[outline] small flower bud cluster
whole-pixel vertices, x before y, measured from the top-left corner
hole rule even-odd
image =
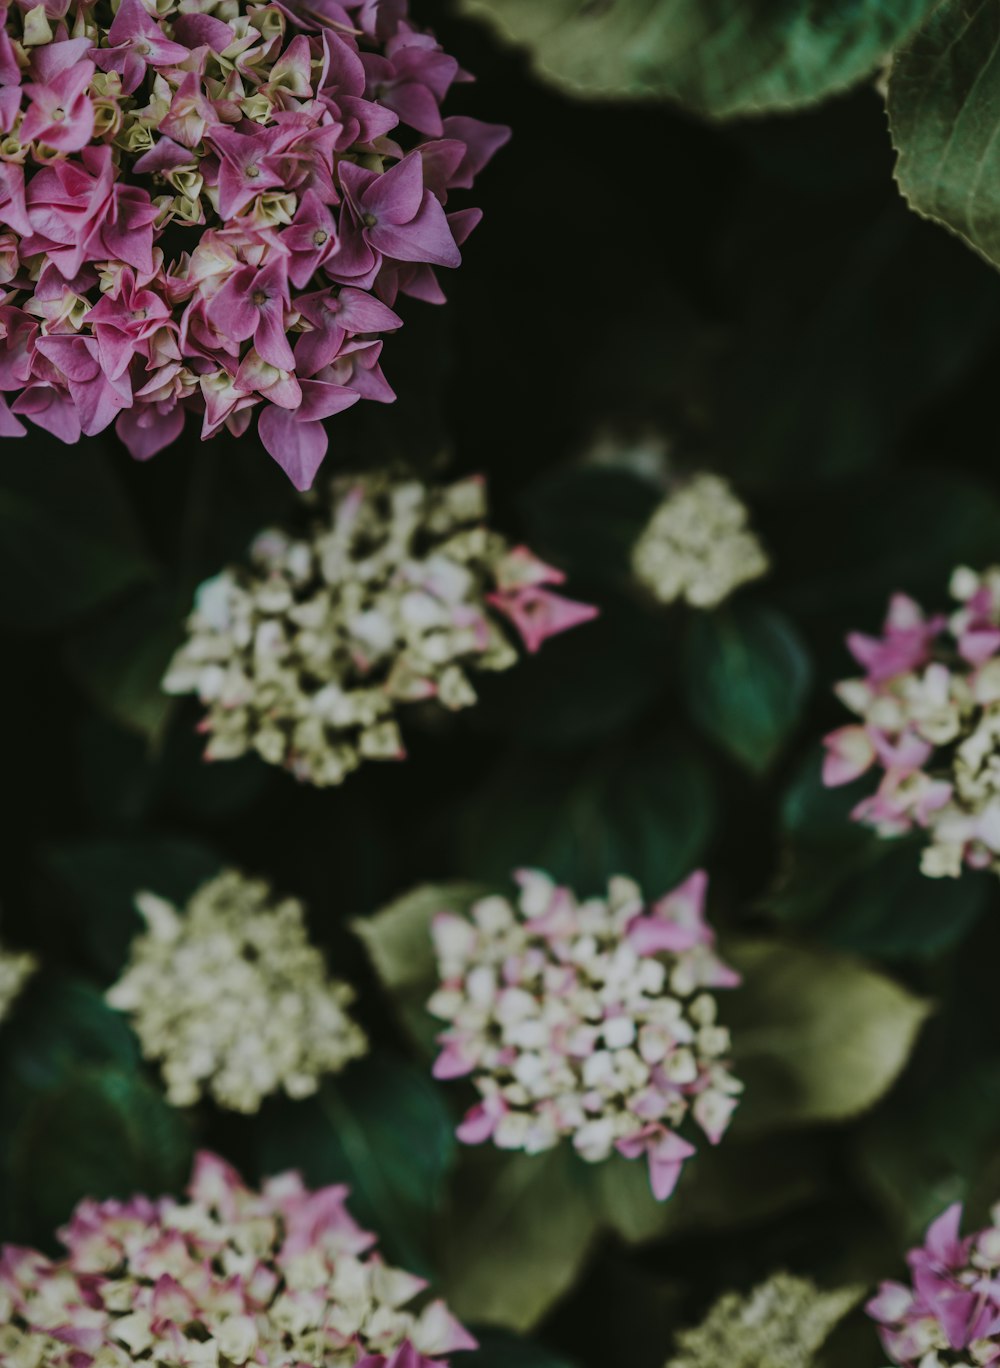
[[[964,867],[1000,869],[1000,568],[979,574],[962,567],[952,576],[951,591],[960,606],[950,615],[926,616],[916,602],[901,594],[893,596],[881,637],[852,633],[846,644],[866,674],[839,683],[835,692],[861,720],[826,736],[825,784],[847,784],[874,767],[882,772],[877,791],[856,806],[851,816],[888,838],[919,828],[928,833],[920,867],[929,877],[958,876]]]
[[[743,584],[763,576],[769,568],[769,560],[757,536],[748,525],[748,511],[724,478],[702,472],[689,479],[660,504],[633,548],[632,561],[635,576],[660,602],[671,603],[681,598],[694,608],[715,608]]]
[[[37,960],[32,954],[7,951],[0,945],[0,1022],[8,1014],[15,1001],[38,968]]]
[[[438,1079],[470,1076],[481,1098],[464,1119],[458,1137],[471,1144],[491,1139],[499,1148],[541,1153],[568,1136],[583,1159],[597,1163],[617,1151],[628,1158],[647,1157],[653,1193],[661,1200],[670,1195],[693,1146],[676,1132],[689,1113],[714,1145],[726,1130],[742,1086],[726,1068],[729,1032],[717,1023],[715,998],[705,989],[736,986],[740,979],[714,954],[714,935],[702,917],[707,878],[701,871],[648,908],[636,883],[620,877],[611,880],[606,897],[581,900],[539,871],[523,871],[515,875],[520,891],[516,906],[500,895],[480,899],[466,916],[442,911],[432,925],[442,984],[429,1003],[430,1013],[450,1024],[438,1038],[442,1049],[433,1071]]]
[[[441,117],[441,107],[453,83],[466,79],[457,61],[407,18],[407,0],[121,0],[115,5],[88,0],[25,0],[3,6],[0,49],[0,437],[23,436],[25,418],[69,443],[112,424],[135,458],[146,459],[179,437],[188,410],[202,418],[202,436],[245,432],[256,412],[261,441],[300,490],[309,486],[328,446],[322,422],[363,398],[389,403],[395,396],[380,370],[381,335],[402,325],[393,308],[399,294],[443,302],[434,270],[459,266],[461,244],[480,220],[478,210],[446,208],[454,191],[468,189],[509,131],[465,116]]]
[[[700,1326],[677,1335],[678,1354],[669,1361],[666,1368],[767,1368],[812,1368],[816,1354],[837,1324],[860,1302],[861,1290],[849,1287],[825,1292],[817,1288],[813,1281],[778,1272],[746,1296],[728,1292],[715,1303]]]
[[[533,652],[547,637],[593,618],[597,610],[561,597],[546,586],[563,582],[562,574],[485,527],[485,485],[477,478],[438,488],[414,480],[375,476],[337,480],[331,513],[302,540],[269,530],[255,540],[249,568],[228,570],[201,586],[188,625],[189,639],[176,656],[163,683],[168,693],[196,693],[209,710],[202,727],[208,734],[207,759],[231,759],[252,751],[315,785],[338,784],[365,759],[401,759],[404,754],[396,715],[402,706],[431,699],[453,711],[477,701],[468,670],[505,670],[518,656],[500,624],[505,617]]]
[[[866,1309],[879,1326],[880,1342],[893,1363],[904,1368],[973,1368],[1000,1363],[1000,1205],[992,1209],[992,1224],[972,1236],[960,1237],[962,1207],[957,1203],[946,1210],[929,1228],[924,1245],[911,1251],[906,1258],[912,1273],[912,1287],[896,1282],[884,1282]]]
[[[357,1225],[345,1209],[346,1187],[307,1190],[296,1172],[266,1180],[260,1193],[247,1188],[228,1163],[204,1152],[197,1159],[186,1202],[137,1196],[127,1201],[83,1201],[59,1236],[69,1253],[56,1262],[33,1250],[10,1246],[0,1250],[0,1363],[6,1368],[130,1368],[139,1363],[165,1368],[235,1368],[262,1364],[270,1368],[449,1368],[445,1356],[477,1345],[439,1300],[416,1313],[408,1306],[426,1285],[422,1279],[385,1265],[372,1248],[377,1238]]]
[[[149,929],[134,941],[125,973],[107,994],[110,1004],[130,1015],[145,1057],[161,1061],[169,1101],[177,1106],[189,1106],[208,1093],[222,1107],[245,1113],[257,1111],[263,1098],[281,1089],[295,1099],[315,1093],[323,1074],[337,1071],[367,1050],[366,1037],[346,1011],[355,994],[348,984],[328,978],[321,952],[308,942],[301,903],[287,897],[275,903],[267,884],[229,869],[198,889],[183,912],[151,893],[141,893],[135,901]]]

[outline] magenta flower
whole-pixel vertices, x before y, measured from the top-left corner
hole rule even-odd
[[[983,1365],[1000,1364],[1000,1208],[992,1212],[993,1223],[973,1236],[960,1237],[961,1204],[949,1207],[929,1228],[924,1246],[913,1249],[906,1258],[912,1273],[912,1288],[897,1282],[884,1282],[865,1309],[878,1324],[881,1343],[892,1361],[903,1368],[921,1368],[925,1364],[965,1361]]]
[[[258,416],[264,446],[298,484],[311,480],[328,446],[321,424],[359,399],[390,403],[396,396],[381,372],[382,336],[403,324],[392,306],[400,294],[441,302],[435,269],[455,266],[478,211],[444,211],[449,193],[466,188],[508,133],[470,118],[442,118],[441,105],[460,73],[457,61],[406,19],[406,0],[263,0],[248,18],[215,0],[121,1],[114,15],[88,11],[87,23],[69,22],[67,0],[44,0],[52,39],[40,42],[36,11],[27,1],[6,7],[0,33],[0,186],[0,280],[8,307],[27,320],[6,337],[0,369],[0,418],[6,435],[22,435],[22,416],[71,442],[111,421],[136,459],[147,459],[179,436],[188,411],[201,415],[204,439],[225,428],[239,437]],[[523,614],[545,616],[542,602]]]

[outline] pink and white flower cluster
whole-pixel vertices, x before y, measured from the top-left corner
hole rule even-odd
[[[381,334],[402,324],[393,307],[400,292],[437,303],[443,299],[434,268],[459,265],[460,244],[479,221],[478,210],[447,211],[450,192],[466,188],[508,135],[505,129],[462,116],[442,118],[439,106],[461,73],[457,61],[406,17],[406,0],[124,0],[113,9],[100,0],[5,0],[0,41],[0,388],[0,436],[22,435],[25,418],[70,443],[112,424],[134,457],[145,460],[179,437],[188,409],[202,415],[202,436],[245,432],[256,410],[261,441],[299,488],[308,488],[328,447],[322,421],[364,398],[387,402],[395,398],[380,369]]]
[[[463,1141],[540,1153],[568,1136],[583,1159],[598,1163],[616,1151],[629,1158],[646,1157],[654,1196],[668,1198],[695,1146],[676,1132],[689,1113],[714,1145],[726,1131],[742,1086],[725,1065],[730,1033],[716,1022],[716,1000],[706,989],[735,987],[740,979],[714,952],[714,935],[702,915],[708,877],[699,870],[672,892],[648,907],[636,883],[620,876],[610,880],[606,897],[581,900],[540,871],[517,872],[517,905],[498,895],[476,901],[468,916],[445,910],[433,919],[432,931],[442,982],[427,1006],[433,1015],[448,1022],[433,1073],[440,1079],[470,1076],[482,1099],[468,1112],[457,1133]]]
[[[847,784],[874,767],[883,772],[876,792],[859,803],[851,815],[887,838],[920,828],[929,835],[921,866],[927,876],[959,876],[963,867],[1000,869],[1000,567],[979,574],[963,566],[952,576],[951,593],[960,606],[953,613],[929,616],[907,595],[894,595],[881,637],[851,633],[847,646],[866,673],[837,685],[838,696],[861,720],[827,735],[823,779],[827,785]]]
[[[477,476],[444,486],[382,473],[334,480],[331,504],[301,539],[275,529],[260,533],[251,549],[251,566],[229,569],[200,585],[188,627],[188,639],[175,656],[162,685],[169,694],[196,693],[208,710],[200,729],[208,734],[206,759],[234,759],[254,750],[268,763],[283,765],[302,780],[321,786],[339,784],[364,761],[405,758],[398,717],[410,705],[429,702],[455,712],[478,701],[469,672],[507,670],[520,658],[503,626],[509,622],[532,653],[548,638],[595,618],[598,609],[555,592],[565,575],[486,526],[485,482]]]
[[[0,1363],[10,1368],[129,1368],[138,1361],[167,1368],[203,1368],[220,1364],[283,1368],[448,1368],[445,1356],[477,1345],[439,1300],[414,1313],[407,1305],[427,1286],[421,1278],[386,1266],[372,1248],[377,1238],[359,1227],[345,1208],[348,1190],[340,1185],[309,1191],[295,1172],[275,1177],[253,1192],[222,1159],[204,1152],[197,1159],[187,1202],[138,1196],[126,1201],[83,1201],[59,1236],[69,1253],[56,1261],[30,1249],[8,1246],[0,1252]]]
[[[876,1296],[867,1304],[867,1312],[879,1323],[881,1343],[894,1364],[907,1368],[944,1368],[945,1364],[969,1367],[1000,1364],[1000,1206],[992,1209],[992,1224],[972,1236],[960,1237],[962,1205],[956,1204],[948,1208],[929,1228],[924,1245],[911,1251],[906,1258],[912,1273],[912,1287],[892,1281],[882,1283]]]

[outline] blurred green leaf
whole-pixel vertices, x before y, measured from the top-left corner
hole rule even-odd
[[[186,1179],[192,1158],[191,1141],[180,1112],[168,1105],[161,1093],[136,1072],[108,1065],[81,1069],[56,1088],[38,1095],[21,1116],[12,1140],[11,1157],[14,1186],[14,1223],[22,1238],[49,1244],[52,1231],[67,1218],[77,1202],[84,1198],[128,1197],[139,1192],[154,1196],[178,1190]]]
[[[888,105],[893,142],[898,152],[897,180],[912,209],[945,225],[995,265],[1000,265],[1000,158],[997,148],[1000,131],[1000,112],[994,95],[1000,74],[1000,14],[990,0],[946,0],[931,11],[926,23],[896,52],[890,69]]]
[[[762,905],[787,924],[805,928],[834,947],[884,959],[932,958],[965,937],[997,894],[995,877],[967,870],[960,879],[930,879],[919,872],[922,838],[885,840],[850,819],[850,809],[873,784],[870,776],[842,788],[824,788],[821,779],[821,755],[812,749],[782,800],[782,827],[791,839],[783,853],[783,871]]]
[[[162,691],[161,682],[174,651],[181,642],[187,602],[168,590],[153,589],[114,605],[66,642],[65,657],[69,670],[97,707],[125,728],[155,740],[162,734],[174,702]]]
[[[475,1332],[481,1346],[478,1351],[465,1357],[466,1368],[576,1368],[572,1361],[560,1354],[555,1354],[532,1342],[500,1330],[489,1328]]]
[[[814,1138],[798,1136],[777,1142],[773,1136],[741,1140],[727,1137],[719,1147],[712,1147],[697,1134],[698,1154],[687,1164],[672,1198],[661,1203],[652,1196],[646,1162],[614,1158],[594,1168],[595,1194],[605,1222],[629,1243],[737,1229],[816,1199],[828,1186],[825,1154]]]
[[[480,1151],[467,1166],[464,1185],[458,1187],[449,1225],[441,1242],[439,1286],[456,1315],[464,1321],[494,1324],[522,1332],[530,1330],[575,1281],[597,1233],[599,1219],[581,1163],[566,1145],[537,1156]]]
[[[95,966],[110,975],[117,973],[124,962],[131,940],[144,926],[135,908],[135,894],[147,889],[181,906],[201,884],[212,878],[222,868],[222,858],[209,847],[187,839],[162,836],[151,836],[114,840],[83,840],[53,845],[44,854],[44,865],[70,903],[80,926],[80,935]]]
[[[629,471],[597,465],[579,465],[550,472],[533,482],[522,500],[531,545],[555,560],[572,577],[579,574],[587,583],[611,583],[631,577],[631,550],[662,497],[654,485]]]
[[[601,752],[586,763],[516,758],[500,769],[480,793],[464,800],[462,818],[462,865],[491,883],[506,883],[511,871],[527,864],[543,868],[585,897],[602,892],[610,876],[625,873],[638,880],[652,897],[673,887],[697,865],[712,838],[717,812],[711,773],[691,748],[655,740],[643,746],[618,746]]]
[[[905,1090],[893,1109],[880,1109],[859,1129],[854,1150],[856,1161],[870,1190],[893,1218],[901,1246],[920,1239],[929,1224],[949,1203],[966,1200],[980,1177],[986,1157],[995,1155],[1000,1125],[1000,1077],[995,1059],[936,1077],[929,1088],[925,1078]]]
[[[764,940],[735,942],[725,947],[725,956],[743,975],[743,988],[725,996],[724,1020],[732,1030],[734,1070],[747,1089],[732,1126],[739,1137],[806,1124],[847,1120],[867,1110],[888,1091],[905,1066],[931,1004],[855,959],[829,951]]]
[[[429,1271],[426,1250],[427,1221],[442,1203],[444,1185],[455,1157],[454,1123],[441,1094],[425,1070],[385,1053],[374,1053],[335,1079],[327,1078],[316,1097],[294,1105],[274,1104],[263,1113],[259,1122],[260,1168],[271,1173],[290,1167],[302,1170],[312,1185],[346,1181],[352,1189],[351,1210],[356,1217],[377,1231],[389,1255],[414,1271]]]
[[[135,1039],[125,1019],[105,1003],[102,993],[86,982],[57,973],[45,972],[32,981],[18,1002],[15,1013],[0,1032],[0,1116],[8,1120],[21,1112],[31,1096],[51,1091],[72,1080],[80,1069],[106,1066],[126,1071],[138,1067],[139,1053]]]
[[[433,917],[442,910],[465,911],[489,890],[483,885],[455,882],[421,885],[370,916],[353,920],[351,926],[365,945],[378,977],[391,996],[394,1005],[409,1033],[429,1053],[433,1052],[433,1040],[441,1026],[426,1012],[426,1003],[437,984],[437,969],[430,928]]]
[[[762,773],[772,764],[801,717],[812,673],[807,652],[791,622],[777,611],[750,600],[728,605],[716,612],[695,614],[690,622],[684,650],[684,689],[690,711],[703,728],[730,754],[754,772]]]
[[[892,47],[899,43],[932,8],[935,0],[851,0],[850,5],[816,4],[809,0],[605,0],[598,4],[577,0],[463,0],[466,13],[490,18],[508,38],[527,46],[540,72],[571,92],[637,98],[670,96],[705,114],[722,117],[813,103],[871,75]]]

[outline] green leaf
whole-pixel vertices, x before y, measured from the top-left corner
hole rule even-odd
[[[666,1202],[658,1202],[651,1193],[646,1162],[625,1160],[617,1156],[595,1167],[594,1182],[597,1200],[607,1224],[629,1243],[640,1243],[654,1239],[732,1231],[802,1205],[823,1194],[828,1184],[825,1153],[812,1137],[800,1137],[778,1144],[771,1135],[742,1141],[728,1136],[720,1146],[714,1148],[698,1137],[698,1153],[686,1166],[674,1195]]]
[[[537,1156],[478,1151],[467,1166],[465,1187],[459,1187],[441,1250],[440,1288],[456,1315],[466,1323],[485,1322],[522,1332],[530,1330],[575,1282],[598,1230],[599,1219],[582,1164],[566,1145]]]
[[[812,1123],[843,1121],[865,1112],[887,1092],[906,1065],[920,1029],[931,1010],[931,1004],[850,956],[773,941],[744,941],[725,947],[726,957],[743,975],[743,988],[726,995],[723,1020],[732,1030],[734,1071],[747,1088],[734,1120],[734,1133],[743,1136]]]
[[[433,1040],[441,1026],[426,1012],[426,1003],[437,985],[438,976],[430,928],[433,917],[442,910],[465,911],[489,890],[483,885],[455,882],[419,886],[369,917],[355,919],[350,925],[366,947],[378,977],[391,996],[395,1007],[408,1032],[429,1054],[433,1052]]]
[[[389,1255],[415,1272],[429,1270],[425,1247],[427,1221],[442,1203],[445,1183],[456,1155],[455,1125],[441,1093],[424,1069],[384,1053],[369,1056],[338,1078],[325,1080],[317,1097],[298,1104],[273,1104],[260,1116],[260,1168],[271,1173],[290,1167],[302,1169],[311,1185],[345,1182],[352,1188],[351,1210],[357,1218],[377,1231]]]
[[[81,1198],[127,1197],[142,1192],[153,1196],[178,1190],[188,1175],[193,1149],[182,1117],[141,1074],[112,1066],[84,1068],[57,1088],[38,1095],[20,1119],[10,1148],[14,1185],[14,1222],[20,1238],[48,1242],[52,1231],[65,1220]]]
[[[783,854],[783,871],[775,888],[763,902],[768,911],[790,925],[803,926],[830,945],[864,955],[889,959],[932,958],[965,937],[997,895],[996,880],[984,872],[966,871],[961,880],[929,879],[919,871],[922,838],[886,841],[850,819],[850,810],[873,785],[870,776],[841,788],[824,788],[821,781],[821,755],[814,748],[784,796],[782,807],[782,827],[791,839]]]
[[[5,467],[0,488],[0,624],[33,631],[47,631],[61,627],[134,586],[152,579],[155,569],[142,548],[133,518],[109,469],[89,447],[83,455],[78,451],[45,451]]]
[[[731,604],[714,613],[693,615],[684,651],[684,688],[689,708],[698,722],[724,749],[753,772],[761,773],[768,769],[799,722],[809,688],[811,669],[807,652],[791,622],[775,610],[752,601]]]
[[[631,550],[662,497],[654,485],[627,470],[591,465],[551,471],[533,483],[522,501],[531,545],[552,558],[573,577],[579,574],[589,582],[606,583],[631,577]]]
[[[537,70],[561,86],[584,94],[636,98],[667,95],[716,118],[814,103],[867,77],[932,8],[935,0],[851,0],[846,4],[813,0],[606,0],[597,4],[577,0],[463,0],[465,12],[488,18],[510,39],[528,47]]]
[[[500,1330],[489,1328],[475,1332],[480,1345],[478,1351],[464,1357],[467,1368],[575,1368],[574,1364],[561,1354],[557,1355],[532,1342]]]
[[[94,705],[127,729],[155,740],[162,734],[174,702],[162,691],[161,682],[172,656],[183,637],[183,622],[188,604],[170,591],[154,589],[117,604],[66,642],[65,657],[68,668],[87,693]]]
[[[898,153],[896,177],[909,205],[922,215],[942,223],[994,265],[1000,265],[1000,110],[995,95],[1000,75],[1000,14],[992,0],[945,0],[893,58],[889,82],[888,107],[893,141]]]
[[[94,964],[107,974],[116,974],[124,962],[132,939],[144,927],[134,903],[136,893],[147,890],[182,905],[200,885],[219,873],[223,862],[218,854],[203,844],[180,838],[151,836],[120,840],[81,840],[50,846],[45,853],[44,867],[60,886],[63,896],[71,899],[83,939]]]
[[[609,876],[625,873],[638,880],[651,897],[671,889],[696,867],[712,838],[717,808],[711,775],[699,757],[688,747],[655,740],[641,748],[618,746],[582,765],[549,757],[542,761],[517,757],[500,770],[480,794],[464,800],[462,818],[462,866],[490,883],[506,885],[512,870],[527,865],[541,867],[585,897],[604,892]]]

